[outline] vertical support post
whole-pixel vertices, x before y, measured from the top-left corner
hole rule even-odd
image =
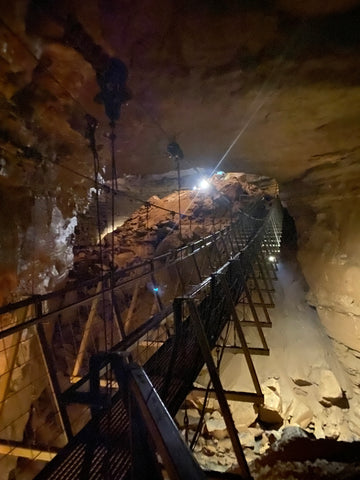
[[[249,266],[251,271],[252,277],[254,281],[255,287],[259,296],[260,302],[267,322],[271,324],[271,320],[265,304],[264,299],[255,274],[253,267],[251,263],[249,263]]]
[[[165,400],[166,396],[167,396],[171,381],[176,360],[179,352],[179,348],[181,336],[182,316],[182,300],[179,298],[175,298],[173,302],[173,313],[174,323],[175,333],[174,331],[172,350],[168,368],[161,392],[161,397]]]
[[[253,362],[248,348],[244,333],[241,326],[235,307],[228,284],[223,274],[218,274],[217,276],[220,280],[227,302],[229,308],[229,312],[233,320],[235,327],[237,333],[240,341],[248,368],[253,381],[254,386],[257,394],[262,396],[262,393],[260,385]],[[261,329],[261,333],[263,333]]]
[[[52,351],[49,347],[44,329],[44,327],[41,322],[36,325],[40,350],[44,361],[44,365],[46,369],[55,405],[58,410],[60,422],[64,432],[67,443],[73,436],[71,426],[66,407],[61,398],[61,389],[57,378],[54,359],[52,355]],[[39,310],[36,314],[40,314]]]
[[[256,255],[256,262],[258,266],[260,275],[264,283],[265,289],[269,299],[269,305],[267,306],[274,306],[274,302],[271,294],[272,286],[271,284],[270,288],[268,282],[268,277],[265,275],[264,270],[262,266],[262,262],[263,258],[261,257],[262,253],[260,252],[261,253]],[[259,256],[260,257],[262,258],[260,260]]]
[[[131,302],[128,310],[126,319],[125,324],[127,325],[130,320],[135,308],[139,290],[140,282],[140,280],[138,280],[133,291]]]
[[[213,272],[216,268],[213,265],[210,252],[209,251],[209,246],[204,239],[203,243],[204,243],[203,249],[204,247],[204,252],[208,260],[211,272],[212,270]]]
[[[102,362],[101,355],[97,354],[90,357],[89,366],[89,377],[90,391],[92,400],[91,409],[91,414],[93,418],[97,415],[99,411],[96,405],[98,401],[100,393],[100,367]]]
[[[220,232],[220,236],[227,256],[227,258],[230,258],[231,257],[231,253],[229,251],[227,247],[226,242],[223,236],[223,232]]]
[[[193,299],[188,298],[186,301],[188,305],[190,313],[190,320],[196,335],[201,351],[209,372],[220,406],[224,419],[241,472],[244,478],[250,479],[251,475],[246,460],[231,413],[214,361],[211,352],[209,345],[197,308]]]
[[[194,253],[192,253],[191,256],[193,260],[194,265],[199,279],[199,282],[203,281],[202,280],[202,278],[200,270],[197,262],[196,257]]]
[[[267,233],[266,231],[262,246],[264,247],[267,257],[269,257],[271,256],[271,252],[269,249],[268,244]],[[272,277],[273,280],[277,280],[276,269],[277,271],[276,264],[273,262],[269,261],[270,266],[272,273],[273,276]]]
[[[260,257],[260,263],[263,267],[266,274],[264,278],[266,278],[267,283],[267,287],[270,292],[274,292],[274,287],[272,279],[268,266],[266,259],[263,252],[262,248],[260,248],[259,252],[258,257]]]
[[[235,242],[236,243],[238,252],[240,252],[242,247],[241,243],[239,243],[239,242],[236,230],[237,230],[238,226],[238,220],[237,222],[232,224],[231,233],[233,234]]]
[[[92,325],[94,319],[96,314],[97,305],[99,301],[98,295],[101,290],[102,283],[101,279],[98,283],[96,290],[96,296],[93,300],[88,318],[86,322],[82,338],[77,356],[72,373],[72,377],[78,377],[79,373],[83,360],[88,342],[89,337]]]
[[[182,237],[182,227],[181,208],[181,181],[180,166],[179,159],[180,158],[176,157],[176,163],[178,182],[178,199],[179,219],[179,232],[180,240]]]
[[[124,325],[122,320],[121,311],[113,288],[111,292],[112,303],[115,314],[115,316],[120,333],[122,338],[121,337],[122,340],[126,338],[126,334]]]
[[[236,253],[233,242],[231,237],[232,229],[232,225],[230,225],[227,230],[226,234],[230,244],[232,252],[232,256],[234,256]]]
[[[256,325],[259,333],[260,338],[262,339],[262,343],[264,348],[268,348],[267,345],[265,338],[262,331],[260,321],[251,297],[251,294],[247,285],[247,282],[245,276],[241,273],[240,273],[243,279],[244,289],[246,298],[249,306]],[[270,322],[265,322],[268,323],[271,327],[271,320]]]
[[[213,246],[215,249],[218,259],[218,267],[220,267],[224,262],[222,258],[217,244],[218,236],[217,234],[213,233],[212,236],[212,242]]]
[[[163,308],[162,302],[158,291],[157,289],[154,293],[158,309],[158,310],[160,313]],[[158,286],[155,280],[154,273],[154,268],[153,261],[151,261],[151,272],[150,276],[152,284],[156,287],[158,287]]]

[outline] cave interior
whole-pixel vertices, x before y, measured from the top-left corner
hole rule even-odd
[[[167,300],[184,294],[184,275],[192,286],[202,281],[202,270],[196,280],[181,248],[226,229],[243,213],[244,232],[279,201],[283,208],[282,237],[274,235],[279,248],[266,254],[255,273],[277,269],[272,289],[262,277],[268,301],[257,298],[264,306],[260,321],[271,317],[272,328],[259,331],[245,325],[252,308],[240,295],[236,306],[250,351],[267,350],[257,344],[264,334],[270,354],[255,354],[253,359],[264,400],[259,403],[228,401],[247,465],[253,479],[355,479],[360,477],[360,241],[360,132],[359,0],[328,0],[293,2],[289,0],[115,0],[89,0],[85,2],[46,0],[1,0],[0,103],[0,480],[32,480],[87,423],[92,413],[79,402],[67,406],[62,393],[84,377],[92,354],[109,350],[162,310]],[[211,378],[208,368],[201,368],[191,391],[172,414],[178,428],[203,470],[244,477],[218,401],[206,392]],[[252,385],[244,356],[236,342],[236,328],[232,324],[218,336],[224,342],[233,337],[233,347],[222,348],[218,374],[225,391],[241,393]],[[164,321],[137,340],[139,363],[145,363],[174,328],[174,321]],[[116,295],[110,293],[123,269],[135,272],[148,260],[151,269],[140,282],[132,273]],[[153,258],[169,257],[176,251],[184,265],[180,275]],[[21,327],[35,317],[50,318]],[[211,356],[220,357],[217,345]],[[119,315],[125,322],[113,325]],[[256,289],[256,274],[250,287]],[[82,471],[77,478],[89,478]]]

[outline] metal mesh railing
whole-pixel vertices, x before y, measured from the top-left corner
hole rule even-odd
[[[213,294],[216,289],[216,281],[207,279],[213,272],[218,270],[242,249],[251,262],[252,253],[265,244],[269,254],[279,248],[279,220],[276,216],[276,207],[269,213],[261,202],[230,226],[198,241],[162,256],[119,272],[105,274],[100,277],[45,295],[33,297],[1,309],[0,352],[0,471],[15,476],[22,471],[30,471],[32,476],[74,435],[81,431],[91,418],[91,408],[87,397],[81,394],[88,389],[90,359],[95,354],[105,351],[128,351],[134,360],[145,368],[169,403],[171,413],[175,413],[203,363],[191,327],[182,321],[183,326],[179,332],[179,318],[172,308],[173,299],[187,294],[197,299],[199,311],[205,323],[210,343],[214,346],[226,319],[224,315],[226,307],[222,298]],[[242,277],[235,277],[230,269],[225,269],[235,300],[240,296],[243,280],[249,273],[249,265],[244,260]],[[111,371],[105,368],[100,375],[100,388],[112,396],[118,388]],[[185,304],[181,313],[183,319],[188,313]],[[189,352],[193,350],[197,352],[193,358]],[[174,350],[181,353],[177,359]],[[214,318],[224,319],[215,323]]]

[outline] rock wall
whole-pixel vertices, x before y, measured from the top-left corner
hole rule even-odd
[[[250,171],[279,179],[281,196],[295,220],[298,232],[299,260],[309,287],[308,302],[315,307],[356,387],[358,383],[360,342],[359,243],[359,144],[358,125],[360,99],[358,50],[360,45],[358,26],[360,15],[359,0],[292,2],[285,0],[251,2],[171,1],[138,0],[133,2],[100,0],[84,2],[42,2],[34,0],[1,1],[0,113],[0,304],[23,295],[41,292],[60,284],[73,260],[71,249],[77,216],[87,209],[93,184],[93,161],[86,136],[86,114],[91,113],[99,122],[96,137],[104,180],[111,177],[109,122],[100,103],[96,74],[104,58],[115,56],[127,62],[133,99],[124,109],[116,130],[116,165],[118,174],[142,175],[170,171],[166,146],[175,136],[183,149],[188,166],[203,167],[212,171]],[[87,35],[71,37],[76,19]],[[94,237],[94,229],[82,235]],[[123,258],[130,252],[119,252]]]
[[[360,393],[356,385],[355,367],[347,357],[347,369],[340,363],[346,356],[344,351],[336,350],[319,320],[315,310],[308,305],[304,292],[305,282],[293,252],[283,248],[279,264],[278,281],[274,281],[274,291],[275,308],[269,310],[273,326],[264,332],[270,351],[270,356],[252,356],[264,397],[264,403],[260,406],[233,400],[229,401],[235,424],[239,432],[239,438],[254,478],[292,478],[288,472],[272,477],[270,471],[263,477],[259,465],[268,465],[272,454],[280,450],[292,439],[315,439],[324,441],[354,442],[360,439],[359,417]],[[194,449],[196,458],[205,467],[220,471],[227,471],[236,467],[236,461],[224,420],[217,400],[211,396],[206,399],[204,392],[193,391],[175,418],[180,429],[191,441],[199,424],[200,416],[204,412],[204,421]],[[244,356],[226,350],[221,353],[221,348],[214,356],[214,361],[222,355],[219,371],[224,389],[229,391],[254,392],[254,386]],[[308,444],[309,449],[293,447],[296,452],[313,461],[323,456],[323,452],[311,450],[320,447]],[[243,326],[248,345],[254,347],[260,345],[259,335],[254,328]],[[334,466],[324,464],[318,471],[313,463],[314,473],[308,477],[304,474],[304,478],[327,478]],[[205,365],[196,383],[204,388],[208,387],[209,376]],[[239,304],[236,309],[240,318],[251,318],[250,311]],[[225,338],[230,345],[235,337],[231,328],[222,334],[219,346]],[[354,478],[359,474],[356,460],[349,470],[356,472]],[[334,445],[324,443],[325,451]],[[287,456],[285,449],[282,461],[289,460]],[[186,412],[188,419],[188,428],[184,419]],[[345,449],[354,448],[348,442]],[[328,460],[332,460],[330,452]]]
[[[169,171],[169,159],[165,153],[168,142],[176,137],[185,152],[185,161],[194,166],[231,171],[250,171],[276,177],[281,183],[283,195],[292,197],[290,209],[296,219],[300,242],[300,258],[319,313],[333,335],[341,317],[357,339],[356,286],[344,291],[344,284],[355,284],[357,267],[336,243],[351,245],[357,237],[354,229],[348,242],[344,239],[354,222],[347,223],[346,203],[338,204],[339,199],[347,198],[352,210],[357,196],[359,153],[358,129],[359,105],[358,21],[360,12],[358,0],[303,2],[299,5],[283,0],[254,3],[235,1],[218,3],[202,0],[177,2],[142,0],[134,2],[88,1],[86,7],[77,2],[45,2],[20,0],[14,3],[1,1],[2,17],[0,32],[2,42],[0,87],[1,115],[1,148],[0,181],[4,211],[13,211],[16,228],[10,226],[6,213],[1,216],[4,296],[18,273],[15,265],[22,239],[31,223],[31,209],[36,196],[52,196],[66,223],[87,204],[92,175],[92,160],[88,146],[85,114],[90,113],[100,122],[96,135],[103,177],[110,178],[110,131],[103,105],[99,103],[96,74],[110,55],[125,61],[129,69],[128,82],[134,97],[122,111],[121,124],[116,130],[116,165],[118,173],[136,175]],[[318,250],[329,224],[332,235],[325,242],[334,254]],[[340,286],[331,286],[334,276],[343,279]],[[228,153],[223,155],[236,137],[236,142]],[[358,343],[347,340],[348,345],[355,348]],[[322,279],[318,288],[314,279]]]
[[[326,167],[315,168],[304,174],[303,178],[284,185],[282,190],[284,200],[295,219],[298,233],[299,260],[309,287],[308,300],[310,304],[316,307],[320,318],[331,337],[353,350],[360,351],[360,331],[359,316],[360,312],[359,269],[359,237],[360,233],[359,214],[360,210],[358,180],[359,166],[353,157],[346,160],[338,154],[332,157]]]

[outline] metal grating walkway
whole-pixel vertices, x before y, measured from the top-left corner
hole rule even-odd
[[[61,306],[48,313],[49,308],[45,298],[34,299],[35,313],[22,324],[9,326],[7,335],[14,335],[35,324],[37,328],[56,409],[54,416],[70,441],[36,477],[37,480],[53,479],[64,480],[106,479],[113,480],[132,478],[131,428],[122,390],[116,383],[114,373],[109,366],[100,363],[95,381],[95,392],[93,373],[85,361],[105,349],[109,352],[128,352],[133,360],[142,365],[170,414],[174,416],[187,395],[193,388],[193,384],[205,362],[204,347],[210,351],[215,347],[225,325],[237,315],[234,308],[240,297],[250,302],[254,318],[250,324],[262,332],[262,326],[269,326],[268,318],[262,319],[256,313],[252,295],[255,291],[258,304],[266,313],[266,304],[261,291],[269,289],[264,271],[271,272],[275,266],[263,259],[278,253],[281,233],[281,207],[276,200],[270,205],[259,201],[255,208],[226,229],[184,249],[165,264],[166,271],[177,283],[164,304],[155,298],[158,311],[136,328],[124,335],[124,329],[114,328],[111,345],[103,344],[95,352],[88,341],[84,343],[85,333],[97,326],[92,316],[99,294],[99,284],[93,281],[87,287],[88,299],[71,303],[64,294]],[[75,338],[77,329],[82,329],[82,339],[75,347],[79,350],[71,365],[79,365],[72,379],[73,385],[63,386],[58,370],[59,358],[45,347],[46,333],[40,333],[45,316],[55,323],[54,339],[70,326]],[[116,301],[127,296],[131,285],[132,299],[137,298],[143,285],[150,281],[155,285],[161,284],[156,258],[149,271],[143,268],[140,276],[130,274],[126,280],[119,276],[118,282],[104,292]],[[88,318],[85,323],[59,320],[59,313],[80,304],[88,305]],[[243,392],[242,396],[245,400],[262,402],[262,395],[254,372],[253,377],[255,392]],[[84,410],[80,430],[74,427],[77,420],[74,405],[83,404]],[[241,347],[246,356],[250,372],[252,367],[250,351],[243,336]],[[201,323],[205,338],[200,340],[194,320]],[[191,288],[185,286],[189,284],[189,264],[191,264]],[[263,351],[268,351],[263,337]],[[252,288],[248,286],[249,277],[253,283]],[[97,285],[96,293],[92,289]]]

